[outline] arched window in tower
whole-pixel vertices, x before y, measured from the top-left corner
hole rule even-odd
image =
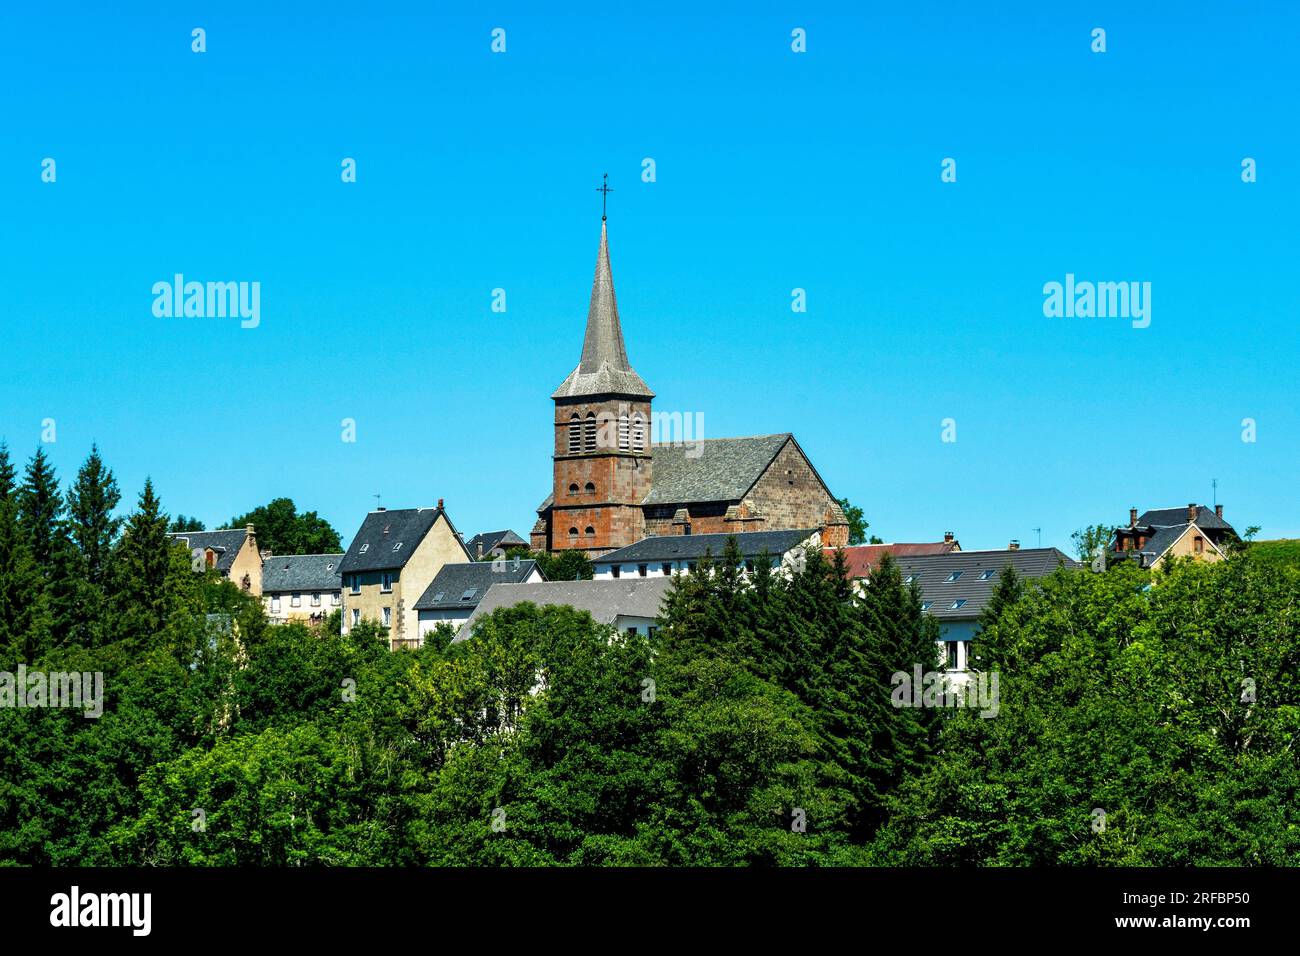
[[[575,527],[570,528],[568,533],[570,546],[575,546],[578,542],[578,529]]]
[[[572,497],[576,497],[579,492],[579,486],[575,483],[571,483],[568,488],[568,494]]]
[[[593,482],[587,482],[585,486],[585,493],[588,495],[594,496],[596,492],[595,486]]]
[[[629,417],[626,408],[620,411],[618,426],[618,448],[626,451],[629,447]]]
[[[645,429],[644,420],[640,413],[634,413],[631,423],[631,442],[632,450],[638,452],[643,451],[645,444]]]
[[[594,527],[588,526],[585,530],[585,536],[588,543],[593,542],[595,537],[595,531]]]
[[[568,454],[578,454],[581,450],[581,420],[579,414],[575,413],[571,415],[568,427]]]
[[[597,424],[596,417],[594,412],[589,412],[585,420],[584,439],[584,451],[591,452],[596,451],[597,443]]]

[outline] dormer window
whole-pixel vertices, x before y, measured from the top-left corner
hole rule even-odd
[[[359,554],[363,554],[367,553],[369,547],[369,543],[363,543],[360,549]]]

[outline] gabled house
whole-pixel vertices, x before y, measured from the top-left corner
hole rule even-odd
[[[947,670],[958,673],[977,668],[970,657],[971,642],[979,630],[979,619],[1007,567],[1012,567],[1022,580],[1031,580],[1053,574],[1058,568],[1077,569],[1084,567],[1056,548],[1021,549],[1015,546],[1005,550],[963,551],[954,550],[944,553],[894,556],[904,584],[918,586],[920,593],[922,611],[936,619],[940,628],[939,644]]]
[[[651,537],[593,559],[594,577],[598,580],[614,579],[626,577],[670,577],[675,573],[692,573],[707,554],[715,563],[721,560],[729,539],[735,538],[746,571],[753,572],[758,560],[766,559],[775,570],[802,561],[806,548],[821,548],[821,532],[817,529],[797,530],[761,531],[733,534],[672,535]]]
[[[341,564],[344,554],[335,554],[269,556],[264,559],[262,573],[262,596],[268,619],[275,623],[283,623],[292,620],[320,622],[333,611],[342,607]]]
[[[447,516],[440,498],[437,508],[388,509],[380,508],[369,513],[358,530],[340,564],[343,588],[343,634],[364,620],[374,621],[389,629],[390,647],[414,647],[419,645],[418,613],[414,605],[446,563],[469,561],[470,557],[461,538]]]
[[[244,591],[254,596],[260,596],[262,592],[262,555],[258,549],[254,526],[250,524],[243,529],[223,529],[211,531],[193,531],[170,533],[169,537],[177,544],[185,547],[191,554],[193,560],[200,563],[201,567],[214,569],[223,577],[232,581]]]
[[[479,533],[468,542],[466,547],[474,561],[482,560],[487,557],[504,557],[508,550],[518,548],[529,549],[529,543],[510,530]]]
[[[444,564],[414,605],[418,615],[418,643],[422,645],[427,635],[440,623],[446,623],[458,628],[468,619],[492,586],[499,584],[540,583],[545,579],[535,560],[515,558]]]
[[[496,584],[490,589],[454,640],[461,641],[471,636],[477,621],[497,609],[527,602],[540,606],[556,605],[567,606],[590,613],[597,623],[613,625],[617,630],[647,636],[653,633],[666,595],[673,586],[671,578],[660,577],[508,584]]]
[[[1213,509],[1190,502],[1186,508],[1172,508],[1148,510],[1139,516],[1136,508],[1130,508],[1129,526],[1116,528],[1110,547],[1113,557],[1138,560],[1142,567],[1155,567],[1172,556],[1189,556],[1195,559],[1215,562],[1224,560],[1228,547],[1238,538],[1235,529],[1223,519],[1223,505],[1216,505]]]

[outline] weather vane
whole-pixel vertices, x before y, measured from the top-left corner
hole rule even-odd
[[[608,185],[608,173],[605,173],[603,179],[603,185],[595,190],[602,193],[602,222],[606,221],[606,204],[608,192],[613,191]]]

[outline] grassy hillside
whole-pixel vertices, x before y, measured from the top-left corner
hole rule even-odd
[[[1252,542],[1249,548],[1249,553],[1252,559],[1276,566],[1284,566],[1300,570],[1300,539],[1278,539]]]

